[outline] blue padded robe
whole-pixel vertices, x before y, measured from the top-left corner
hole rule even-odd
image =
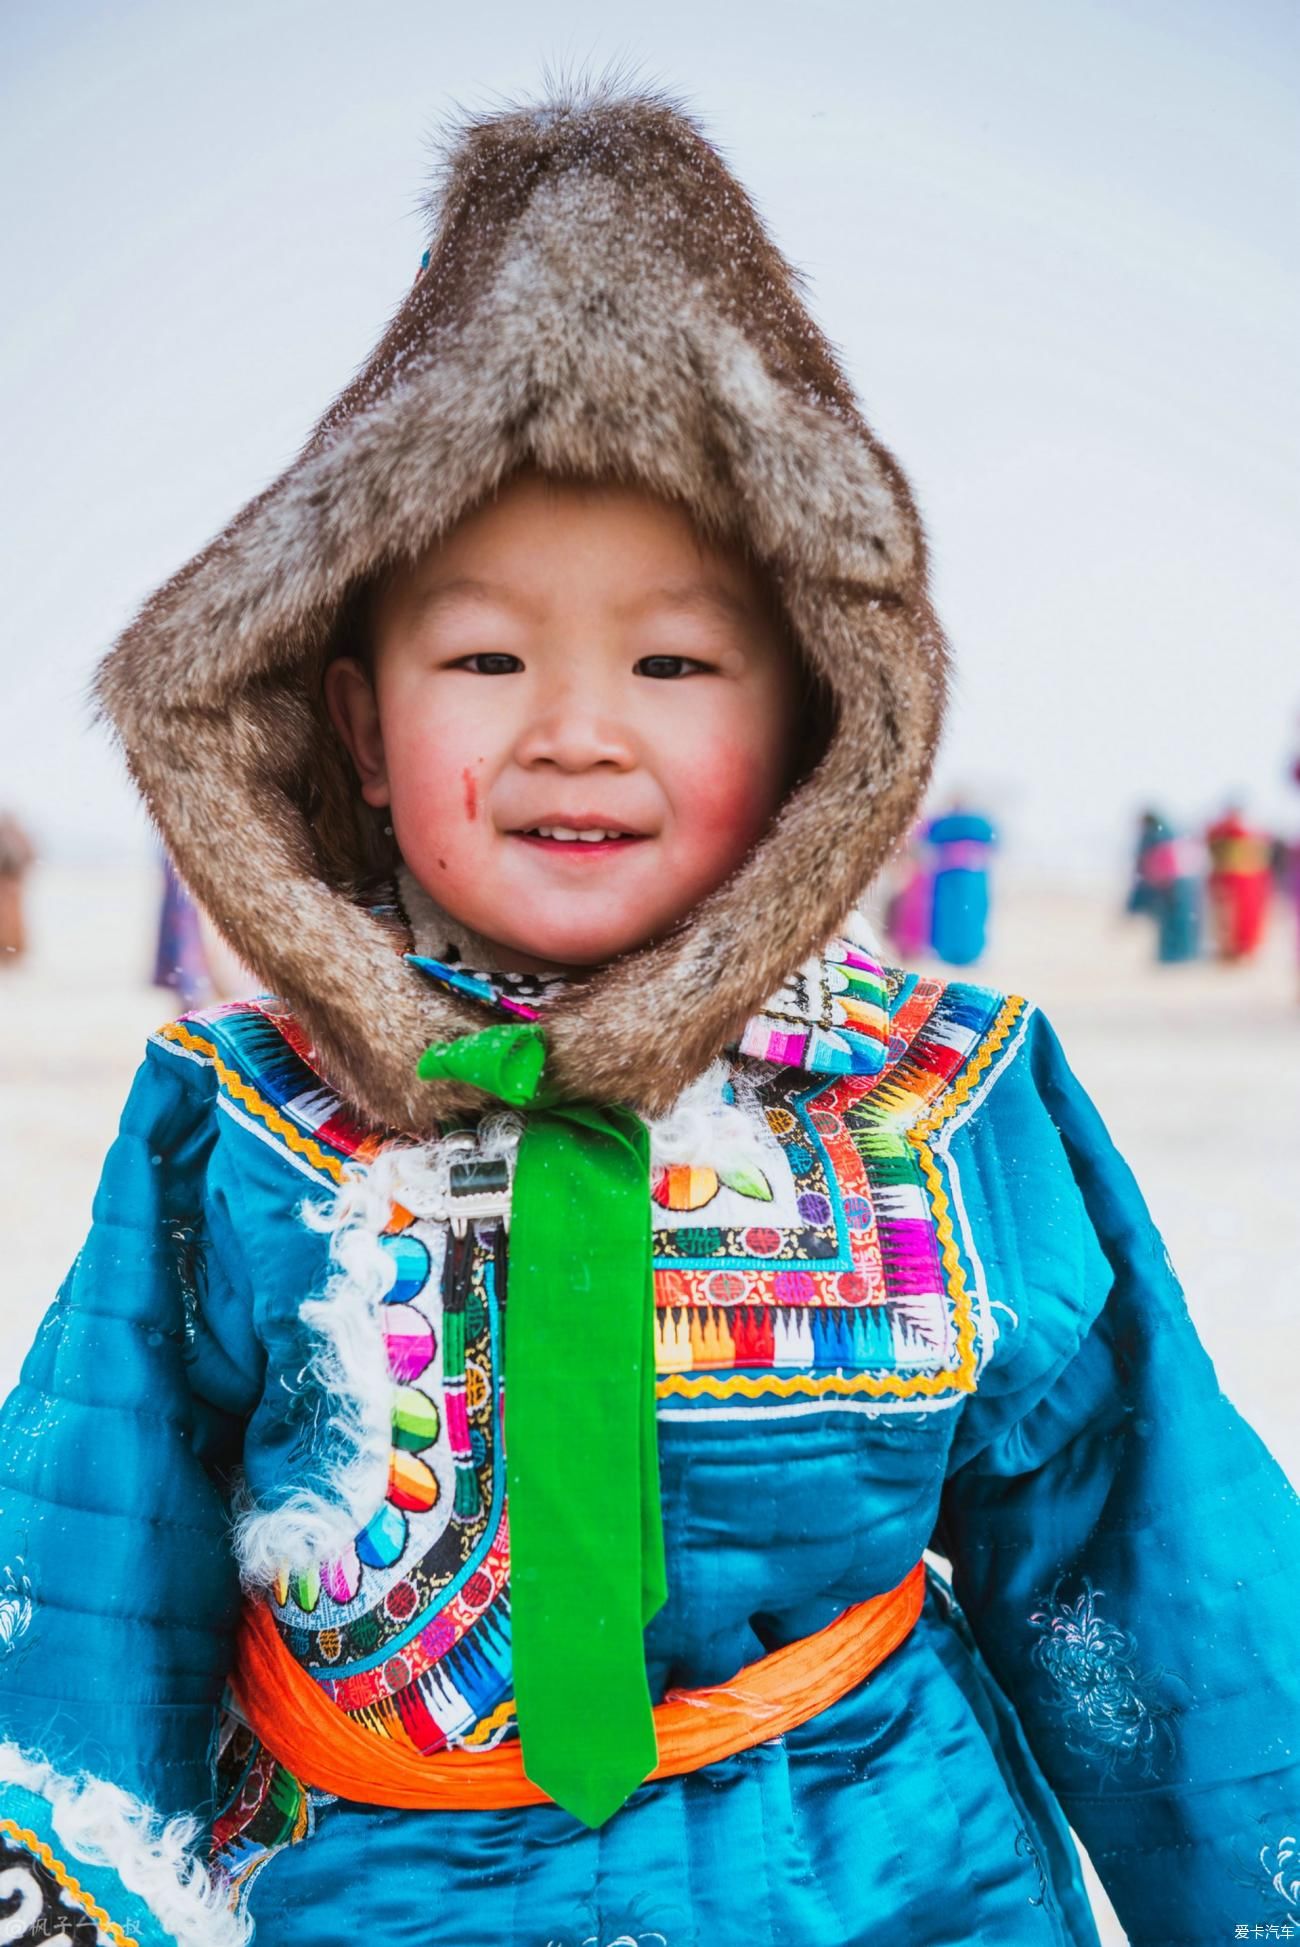
[[[162,1814],[195,1811],[215,1832],[212,1872],[222,1900],[254,1920],[259,1947],[464,1947],[849,1947],[849,1943],[1009,1947],[1096,1940],[1066,1820],[1086,1843],[1133,1942],[1221,1943],[1242,1925],[1300,1924],[1295,1834],[1300,1813],[1300,1525],[1295,1494],[1220,1391],[1138,1190],[1040,1013],[987,989],[875,974],[844,946],[798,975],[741,1039],[721,1092],[753,1131],[751,1158],[667,1171],[656,1179],[657,1389],[669,1601],[645,1633],[652,1692],[714,1684],[900,1580],[928,1547],[942,1556],[916,1630],[864,1684],[797,1731],[687,1777],[645,1785],[597,1832],[554,1808],[408,1813],[335,1800],[292,1779],[222,1701],[240,1595],[229,1524],[234,1501],[273,1529],[294,1491],[329,1499],[348,1456],[302,1303],[328,1293],[337,1234],[302,1221],[304,1200],[327,1214],[348,1171],[373,1168],[377,1145],[313,1075],[295,1027],[269,1002],[216,1009],[168,1026],[151,1043],[104,1171],[90,1239],[46,1320],[0,1423],[0,1567],[16,1604],[0,1664],[0,1728],[16,1749],[119,1785]],[[469,1285],[447,1312],[439,1226],[394,1210],[370,1243],[393,1260],[389,1287],[368,1315],[385,1338],[394,1390],[390,1492],[336,1559],[280,1578],[270,1594],[286,1642],[338,1704],[380,1736],[469,1753],[512,1735],[508,1559],[499,1407],[504,1305],[500,1235],[479,1231]],[[574,1343],[554,1348],[557,1388],[600,1384]],[[445,969],[462,992],[494,991]]]

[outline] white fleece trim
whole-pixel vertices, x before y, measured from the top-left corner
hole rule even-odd
[[[113,1784],[83,1773],[67,1777],[8,1742],[0,1745],[0,1782],[18,1786],[44,1799],[50,1806],[54,1830],[70,1857],[84,1864],[111,1867],[128,1893],[143,1901],[160,1926],[172,1935],[178,1947],[244,1947],[250,1938],[250,1927],[228,1910],[194,1849],[201,1836],[199,1821],[184,1816],[165,1822],[144,1803]]]
[[[854,907],[846,917],[840,930],[840,936],[851,943],[860,947],[879,964],[883,965],[887,958],[887,951],[879,932],[869,916],[862,908]]]
[[[765,1159],[760,1137],[747,1113],[737,1105],[724,1100],[722,1090],[734,1077],[728,1062],[718,1060],[686,1088],[667,1114],[648,1123],[651,1141],[651,1179],[673,1163],[713,1169],[724,1180],[739,1168],[746,1167],[763,1172]]]
[[[450,1163],[465,1150],[452,1137],[427,1145],[390,1144],[368,1164],[349,1170],[332,1200],[304,1202],[300,1214],[309,1227],[330,1237],[331,1273],[322,1296],[302,1304],[300,1315],[313,1334],[313,1351],[299,1378],[328,1401],[328,1430],[336,1437],[343,1457],[324,1489],[296,1488],[273,1509],[245,1504],[236,1520],[234,1546],[245,1587],[268,1588],[280,1573],[303,1574],[341,1555],[382,1505],[388,1489],[395,1383],[389,1370],[379,1309],[395,1278],[395,1261],[380,1241],[398,1202],[420,1220],[446,1221]],[[512,1160],[522,1128],[519,1118],[504,1112],[484,1118],[476,1133],[476,1155]],[[435,1262],[430,1281],[437,1281],[441,1268]]]
[[[660,1403],[656,1414],[660,1421],[694,1425],[730,1422],[749,1423],[755,1420],[789,1419],[830,1414],[864,1416],[871,1419],[901,1415],[928,1415],[955,1411],[967,1395],[955,1393],[934,1398],[885,1399],[881,1398],[860,1399],[837,1396],[767,1405],[747,1400],[729,1407],[706,1404],[695,1406],[667,1407]]]

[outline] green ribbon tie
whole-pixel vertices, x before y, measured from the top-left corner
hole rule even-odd
[[[417,1067],[422,1079],[457,1079],[528,1113],[515,1165],[511,1220],[505,1366],[506,1459],[511,1555],[511,1632],[517,1714],[526,1775],[589,1828],[602,1825],[657,1765],[657,1752],[642,1632],[667,1599],[657,1453],[649,1138],[643,1122],[623,1108],[556,1100],[543,1080],[546,1037],[537,1026],[504,1024],[426,1050]]]

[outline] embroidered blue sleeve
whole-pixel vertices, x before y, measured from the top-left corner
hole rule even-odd
[[[0,1739],[67,1778],[83,1772],[131,1794],[158,1814],[207,1813],[209,1792],[207,1753],[238,1611],[239,1590],[229,1539],[228,1476],[238,1461],[244,1416],[256,1394],[255,1375],[243,1371],[224,1325],[239,1309],[231,1271],[230,1218],[207,1195],[206,1166],[215,1126],[209,1072],[152,1047],[133,1087],[96,1196],[90,1236],[38,1332],[18,1385],[0,1413]]]
[[[1300,1922],[1300,1884],[1274,1869],[1278,1849],[1300,1820],[1300,1504],[1273,1459],[1223,1396],[1139,1190],[1043,1020],[1035,1019],[1020,1058],[967,1129],[960,1170],[981,1239],[1000,1341],[964,1421],[937,1542],[952,1559],[955,1587],[987,1660],[1019,1711],[1038,1756],[1134,1942],[1229,1940],[1237,1924]]]

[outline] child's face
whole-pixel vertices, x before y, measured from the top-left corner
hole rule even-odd
[[[366,803],[389,807],[397,844],[410,871],[444,910],[499,946],[501,966],[580,968],[638,947],[666,931],[740,864],[768,822],[786,787],[798,688],[794,657],[753,572],[740,555],[707,545],[682,510],[629,487],[563,484],[522,474],[414,564],[393,574],[374,603],[372,675],[351,658],[334,662],[327,676],[328,705],[355,761]]]

